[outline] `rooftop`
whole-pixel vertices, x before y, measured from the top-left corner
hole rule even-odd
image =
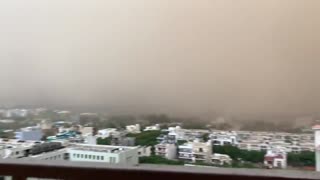
[[[95,152],[102,152],[117,153],[126,151],[132,149],[136,148],[138,147],[133,147],[117,146],[99,145],[95,145],[77,144],[72,144],[67,148],[74,150],[92,151]]]

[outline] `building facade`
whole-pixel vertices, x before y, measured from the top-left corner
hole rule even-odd
[[[165,157],[166,159],[170,159],[170,160],[178,158],[177,157],[177,146],[174,144],[165,143],[161,143],[156,145],[155,146],[155,154],[159,156]]]

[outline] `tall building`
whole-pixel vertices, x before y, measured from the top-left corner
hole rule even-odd
[[[316,171],[320,172],[320,125],[316,125],[311,128],[314,130],[315,135],[314,136],[315,144],[315,148],[316,164]]]
[[[211,163],[212,147],[212,143],[211,141],[205,142],[201,142],[198,140],[193,141],[195,142],[189,142],[185,144],[179,146],[179,157],[177,157],[181,160],[187,161],[195,163],[198,162]]]

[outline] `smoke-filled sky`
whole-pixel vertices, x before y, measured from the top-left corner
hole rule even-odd
[[[0,2],[0,104],[13,103],[22,104],[87,105],[100,105],[119,111],[126,111],[180,113],[189,113],[194,114],[215,112],[234,113],[312,113],[320,110],[320,1],[316,0],[136,0],[110,0],[106,1],[94,0],[11,0]]]

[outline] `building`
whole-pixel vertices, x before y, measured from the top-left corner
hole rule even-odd
[[[169,127],[168,130],[168,137],[170,137],[170,139],[174,139],[176,142],[180,140],[192,141],[196,139],[204,137],[202,136],[209,133],[209,131],[208,130],[194,129],[183,129],[179,126],[175,126],[177,127]]]
[[[135,137],[127,137],[123,136],[120,136],[116,137],[112,137],[111,144],[115,146],[135,146]]]
[[[185,161],[190,162],[197,163],[195,162],[211,163],[212,147],[212,142],[210,141],[206,142],[201,142],[198,140],[193,141],[195,142],[189,142],[185,144],[179,146],[179,154],[178,158]]]
[[[97,137],[92,135],[89,135],[84,138],[84,142],[85,144],[96,145],[97,143]]]
[[[95,128],[93,127],[82,127],[80,130],[81,134],[85,136],[90,135],[94,135]]]
[[[160,125],[158,124],[153,125],[155,126],[148,126],[143,130],[146,131],[155,131],[160,130]]]
[[[15,132],[15,138],[19,140],[25,141],[29,140],[34,141],[40,141],[43,136],[42,130],[41,128],[37,126],[35,126],[31,127],[21,128],[20,131]]]
[[[212,153],[211,159],[211,163],[217,165],[222,165],[231,164],[232,162],[232,160],[229,155],[214,153],[213,155]]]
[[[59,149],[48,152],[46,152],[39,154],[32,155],[23,159],[32,160],[48,160],[63,161],[86,162],[97,162],[110,164],[133,165],[139,165],[138,156],[138,147],[111,146],[101,145],[97,145],[75,144],[70,144],[69,146],[62,149]]]
[[[213,133],[209,135],[209,137],[212,141],[213,145],[217,145],[221,146],[228,145],[236,145],[238,144],[237,139],[237,134],[233,132],[215,132],[217,133]]]
[[[108,129],[98,130],[98,132],[97,136],[103,138],[108,138],[108,137],[117,135],[119,133],[116,128],[106,128]]]
[[[265,167],[270,168],[268,169],[277,168],[285,169],[287,166],[287,155],[286,150],[282,149],[272,149],[268,150],[264,158],[264,163]]]
[[[313,129],[315,134],[314,137],[315,154],[316,158],[316,171],[320,172],[320,125],[316,125],[311,128]]]
[[[52,129],[53,125],[50,121],[49,123],[48,120],[42,120],[40,124],[39,125],[42,130],[48,130]]]
[[[155,154],[159,156],[165,157],[167,159],[176,159],[177,157],[177,146],[175,144],[161,143],[156,145],[155,146]]]
[[[149,146],[142,146],[138,148],[138,156],[141,157],[147,157],[151,156],[152,153],[151,148],[153,147]]]
[[[141,133],[141,128],[139,124],[135,124],[137,125],[132,125],[126,126],[126,131],[129,133],[136,134]]]

